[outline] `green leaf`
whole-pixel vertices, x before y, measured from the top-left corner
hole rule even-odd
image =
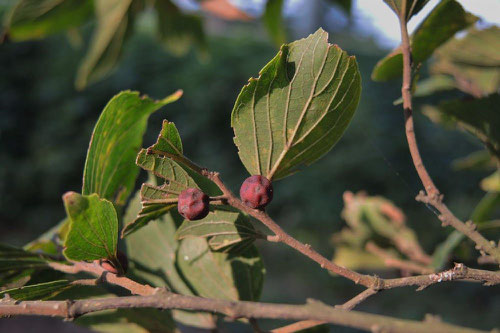
[[[437,246],[434,252],[432,257],[433,259],[431,265],[435,270],[439,270],[443,269],[448,261],[450,256],[453,251],[461,242],[465,237],[461,232],[455,230],[448,235],[447,239]]]
[[[145,226],[151,221],[159,218],[178,205],[176,203],[166,204],[154,204],[148,203],[148,201],[155,200],[164,200],[164,196],[172,196],[172,201],[175,196],[168,189],[167,183],[160,187],[147,184],[143,184],[140,191],[141,195],[141,202],[143,208],[139,211],[137,216],[132,220],[123,228],[121,237],[123,238]]]
[[[62,254],[62,246],[66,237],[67,233],[69,229],[70,220],[66,217],[61,221],[57,224],[45,232],[34,240],[24,246],[25,250],[33,252],[39,252],[52,255],[58,255]]]
[[[49,282],[26,286],[5,290],[0,293],[0,298],[4,297],[8,294],[12,298],[20,301],[29,300],[38,300],[51,298],[59,293],[72,287],[71,282],[67,280],[59,280],[50,282]]]
[[[286,42],[286,29],[285,25],[283,21],[282,13],[283,9],[283,0],[268,0],[266,4],[265,10],[262,18],[264,25],[266,28],[275,45],[280,46]]]
[[[243,242],[245,247],[252,243],[257,238],[262,237],[255,229],[246,216],[240,213],[217,210],[208,214],[204,219],[193,221],[185,220],[176,232],[176,239],[183,239],[189,237],[206,237],[211,249],[216,250],[231,248]]]
[[[23,258],[28,258],[32,259],[35,258],[39,258],[43,261],[41,255],[27,251],[21,248],[14,247],[6,244],[0,243],[0,258],[3,259],[10,259],[17,260]]]
[[[237,255],[219,252],[212,252],[209,247],[208,243],[205,238],[190,237],[181,241],[177,254],[177,263],[180,270],[185,278],[195,290],[197,294],[203,297],[232,300],[243,300],[254,301],[258,300],[262,290],[264,274],[265,270],[260,256],[255,246],[251,246]]]
[[[126,225],[122,232],[122,238],[141,228],[151,221],[161,216],[177,205],[177,196],[184,190],[191,187],[199,188],[205,193],[210,196],[216,196],[221,194],[220,189],[213,182],[192,169],[193,164],[183,155],[183,151],[181,139],[177,130],[173,123],[164,120],[161,132],[155,144],[147,149],[142,149],[137,156],[136,164],[145,170],[166,182],[160,186],[144,183],[141,188],[141,200],[143,207],[134,221]]]
[[[156,156],[153,158],[147,158],[147,156],[143,156],[143,152],[139,153],[136,163],[148,171],[152,171],[152,173],[159,172],[158,170],[155,171],[151,164],[162,164],[161,159],[167,157],[171,159],[180,166],[205,193],[210,196],[215,196],[223,194],[216,184],[204,176],[200,174],[197,166],[183,155],[183,151],[181,139],[178,131],[174,124],[164,119],[162,129],[155,144],[151,146],[147,149],[147,154]],[[160,174],[156,176],[163,178]]]
[[[483,179],[480,184],[482,189],[485,191],[490,192],[500,192],[500,171],[496,171],[496,172],[489,176]]]
[[[340,138],[347,127],[359,102],[361,88],[359,71],[354,57],[350,57],[337,46],[328,44],[326,32],[321,29],[304,39],[283,46],[277,55],[261,71],[258,79],[251,78],[249,83],[244,86],[237,99],[232,114],[231,123],[235,133],[234,141],[238,148],[240,158],[250,174],[259,174],[275,179],[283,178],[296,172],[301,165],[309,165],[329,151]]]
[[[335,264],[354,270],[364,269],[365,270],[378,270],[387,268],[385,264],[381,258],[362,249],[345,246],[336,247],[334,256],[332,260]]]
[[[179,56],[184,55],[194,46],[203,55],[207,46],[201,18],[195,15],[184,14],[181,10],[170,1],[164,0],[162,1],[156,1],[154,5],[158,13],[158,37],[167,50],[173,54]]]
[[[109,73],[114,66],[121,53],[122,46],[128,27],[128,21],[127,12],[131,4],[132,0],[94,0],[95,12],[97,21],[97,25],[93,33],[90,46],[85,57],[79,67],[75,83],[76,87],[81,90],[86,87],[89,82],[98,80]]]
[[[460,38],[455,38],[449,41],[436,51],[436,58],[431,67],[431,73],[436,74],[444,74],[453,76],[459,89],[475,97],[483,97],[499,91],[500,85],[500,58],[497,51],[500,46],[500,28],[496,27],[492,27],[482,30],[478,30],[474,28],[469,29],[466,35]]]
[[[175,324],[169,311],[162,311],[158,309],[115,309],[86,315],[77,319],[75,323],[81,326],[88,327],[97,332],[118,333],[126,332],[127,333],[137,333],[160,332],[168,333],[173,332],[179,332],[176,328]]]
[[[176,292],[185,295],[195,295],[180,275],[176,266],[176,252],[178,247],[178,243],[174,236],[176,231],[176,224],[182,223],[182,217],[174,213],[168,213],[148,226],[143,228],[132,234],[125,239],[128,257],[133,264],[129,274],[157,287],[163,287],[167,286]],[[173,315],[176,320],[186,325],[210,329],[215,327],[213,316],[207,313],[182,311],[183,310],[174,310]],[[141,200],[138,192],[131,201],[127,209],[124,219],[125,223],[133,221],[141,209]]]
[[[427,3],[430,0],[384,0],[385,3],[395,12],[398,17],[400,17],[403,11],[403,2],[406,1],[406,13],[405,17],[407,21],[414,15],[418,13]]]
[[[498,51],[500,48],[500,27],[496,26],[493,26],[483,30],[479,30],[474,27],[470,29],[466,35],[461,38],[455,38],[444,45],[438,50],[438,56],[444,56],[452,62],[471,66],[484,67],[500,67],[500,55]]]
[[[21,0],[13,7],[12,11],[8,14],[7,19],[9,38],[15,41],[21,41],[33,39],[43,38],[49,35],[80,26],[91,17],[93,7],[92,1],[72,0]]]
[[[488,170],[492,169],[496,167],[495,161],[492,158],[488,151],[483,149],[483,150],[473,152],[463,157],[457,159],[452,162],[452,168],[459,171],[462,170]]]
[[[411,38],[412,58],[415,63],[420,63],[424,61],[432,55],[434,50],[451,38],[457,32],[463,29],[477,21],[477,17],[465,11],[459,3],[454,0],[443,0],[438,4],[417,28]],[[377,63],[372,73],[372,79],[376,81],[385,81],[402,76],[403,58],[399,47]]]
[[[125,237],[143,227],[150,221],[159,217],[164,214],[177,205],[177,196],[184,190],[191,187],[198,188],[197,184],[181,166],[171,159],[154,154],[149,154],[147,149],[142,149],[137,156],[137,165],[157,176],[165,180],[165,183],[160,186],[148,184],[143,184],[141,188],[141,200],[143,207],[135,220],[125,226],[122,232],[122,238]]]
[[[82,194],[86,195],[96,193],[102,198],[110,200],[119,205],[124,205],[134,186],[139,171],[134,162],[138,151],[142,144],[142,138],[146,128],[149,115],[163,106],[179,99],[182,94],[181,90],[159,101],[155,101],[147,97],[140,97],[138,92],[124,91],[113,97],[104,109],[93,131],[85,165]]]
[[[112,203],[105,199],[100,199],[97,194],[88,195],[83,195],[73,192],[67,192],[63,197],[63,199],[67,214],[70,219],[70,229],[64,244],[65,246],[63,253],[67,259],[77,261],[90,261],[105,258],[112,260],[116,260],[116,254],[118,235],[118,221],[116,212]]]
[[[169,192],[170,196],[176,196],[183,190],[190,187],[198,187],[194,181],[182,167],[175,161],[155,153],[148,152],[148,149],[142,149],[137,156],[136,164],[145,170],[150,172],[156,176],[165,180],[166,181],[165,185],[168,185],[164,192]]]
[[[423,107],[423,112],[434,121],[446,124],[453,123],[471,133],[481,140],[491,154],[500,160],[500,114],[497,110],[500,103],[500,95],[497,93],[486,97],[477,99],[469,99],[446,101],[440,104],[436,107],[428,106]]]
[[[156,143],[150,147],[151,150],[165,152],[171,154],[175,156],[183,156],[183,148],[181,138],[175,124],[166,120],[163,120],[162,128]]]
[[[45,260],[38,260],[35,258],[31,260],[29,259],[22,260],[16,259],[0,259],[0,272],[16,270],[17,271],[28,269],[37,269],[48,268],[47,264]]]
[[[5,287],[10,286],[8,285],[16,286],[20,283],[21,285],[29,281],[34,273],[49,268],[48,261],[52,261],[50,258],[42,254],[30,252],[23,249],[14,247],[4,244],[0,244],[0,286]]]

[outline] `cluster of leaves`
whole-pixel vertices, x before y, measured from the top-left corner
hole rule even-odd
[[[184,220],[176,211],[178,195],[187,188],[198,188],[214,199],[223,193],[206,175],[205,171],[184,156],[182,141],[175,124],[165,120],[156,142],[148,148],[140,149],[148,118],[154,111],[181,98],[181,90],[157,102],[136,92],[125,91],[113,97],[104,109],[94,129],[85,162],[82,193],[68,192],[63,197],[67,218],[24,249],[5,247],[2,281],[3,293],[17,299],[40,299],[53,297],[74,286],[73,278],[51,270],[51,260],[63,265],[73,261],[108,260],[120,267],[117,256],[120,224],[124,225],[121,234],[131,265],[127,274],[137,280],[159,287],[166,287],[182,294],[234,300],[258,300],[262,289],[265,270],[262,259],[253,242],[265,236],[254,225],[254,221],[244,213],[222,203],[211,204],[209,216],[197,221]],[[278,179],[292,174],[321,157],[333,147],[348,126],[359,101],[361,87],[357,61],[337,46],[328,44],[328,34],[321,29],[304,39],[283,45],[278,53],[261,71],[257,79],[251,78],[236,100],[231,119],[241,160],[250,174],[260,174],[272,179]],[[163,321],[158,318],[156,310],[141,310],[141,314],[129,310],[116,312],[109,316],[86,319],[80,322],[99,329],[105,324],[145,326],[132,318],[147,316],[165,331],[173,331],[175,321],[196,327],[213,328],[216,318],[211,314],[176,310],[163,313]],[[139,171],[137,166],[149,172],[149,179],[130,200]],[[81,297],[99,296],[111,292],[97,287]],[[58,275],[56,279],[42,275],[45,270]]]
[[[253,20],[250,16],[225,0],[217,1],[200,1],[200,11],[187,13],[170,0],[147,1],[143,0],[14,0],[10,6],[0,4],[0,16],[3,16],[3,32],[0,30],[0,41],[7,39],[16,42],[44,38],[53,34],[65,32],[73,44],[81,44],[81,32],[89,23],[93,23],[93,30],[87,51],[78,68],[75,83],[76,89],[82,89],[93,82],[97,81],[110,74],[117,64],[124,50],[124,46],[136,28],[136,22],[145,16],[154,26],[154,34],[159,43],[163,45],[167,51],[180,56],[185,54],[194,46],[201,57],[205,57],[206,49],[206,40],[203,24],[204,13],[208,13],[223,19],[244,21]],[[286,27],[282,18],[283,0],[269,0],[266,4],[262,20],[271,38],[278,47],[287,41]],[[332,2],[348,12],[351,6],[351,0],[332,0]]]
[[[500,100],[500,59],[497,50],[500,45],[500,36],[498,27],[491,27],[480,30],[472,25],[479,19],[464,10],[456,0],[442,0],[436,6],[423,20],[410,38],[413,64],[412,90],[415,97],[437,96],[444,91],[457,90],[463,93],[462,97],[450,100],[443,100],[437,105],[422,105],[422,112],[432,120],[448,128],[459,128],[477,137],[484,145],[486,149],[474,153],[455,162],[454,165],[458,170],[473,169],[493,170],[493,174],[482,181],[480,186],[487,193],[469,217],[481,228],[488,229],[490,221],[500,202],[500,156],[499,152],[500,142],[500,118],[497,111]],[[372,73],[372,80],[383,81],[401,77],[402,69],[402,58],[400,46],[378,62]],[[465,237],[460,232],[454,231],[434,252],[432,265],[433,269],[440,269],[445,265],[449,257]],[[428,1],[408,1],[406,20],[410,20]],[[421,64],[430,58],[429,77],[419,80]],[[397,14],[401,16],[402,0],[384,0]],[[465,35],[458,37],[454,36],[457,32],[465,30]],[[394,104],[403,103],[401,97]]]
[[[390,201],[380,196],[368,196],[362,192],[356,194],[344,192],[344,208],[341,215],[348,225],[332,236],[332,242],[335,247],[335,254],[333,260],[336,264],[344,266],[354,270],[388,270],[387,260],[405,260],[412,263],[416,267],[420,268],[420,273],[440,271],[446,267],[455,249],[465,237],[462,233],[455,231],[450,234],[446,240],[438,244],[431,255],[426,254],[422,248],[414,231],[406,225],[406,218],[403,212]],[[497,221],[492,220],[492,216],[500,203],[500,199],[497,193],[489,193],[477,206],[471,215],[470,220],[475,222],[480,230],[484,231],[498,225]]]
[[[66,32],[72,41],[81,41],[80,33],[87,23],[95,23],[88,49],[79,67],[75,81],[76,88],[82,89],[90,83],[96,81],[109,74],[115,67],[123,51],[123,46],[133,33],[135,21],[146,12],[155,17],[158,23],[155,30],[158,40],[169,50],[179,54],[185,53],[193,46],[203,49],[205,40],[200,17],[184,13],[170,0],[154,1],[151,8],[142,0],[42,0],[19,0],[4,16],[5,34],[10,41],[22,41],[42,38],[57,33]]]
[[[383,269],[388,268],[378,255],[372,253],[367,245],[374,242],[388,251],[396,258],[419,258],[425,265],[429,265],[431,261],[430,257],[421,248],[415,232],[406,225],[406,219],[404,213],[391,202],[383,197],[369,196],[363,193],[354,194],[350,192],[344,192],[344,208],[341,215],[347,223],[347,227],[343,228],[340,232],[333,235],[332,240],[335,246],[335,254],[333,261],[338,264],[353,269]]]
[[[220,189],[206,176],[206,172],[188,159],[184,154],[181,137],[175,125],[165,119],[156,143],[140,150],[149,115],[181,97],[181,91],[157,101],[126,90],[112,98],[101,114],[93,132],[86,160],[81,194],[69,191],[63,197],[67,218],[23,249],[0,245],[0,294],[20,300],[64,297],[76,278],[54,270],[52,264],[68,264],[72,261],[91,261],[106,259],[120,267],[117,256],[120,224],[123,243],[131,263],[128,275],[136,280],[158,287],[166,287],[181,294],[233,300],[259,300],[266,268],[253,241],[265,237],[248,215],[224,204],[212,202],[208,216],[198,221],[185,221],[175,210],[178,194],[189,187],[198,188],[213,198],[221,195]],[[326,33],[321,29],[304,39],[283,45],[277,55],[240,91],[230,118],[239,157],[249,173],[277,180],[291,175],[322,157],[338,142],[353,116],[359,101],[361,90],[360,77],[356,61],[337,46],[328,43]],[[477,20],[453,0],[442,0],[412,35],[415,66],[414,86],[417,95],[432,93],[446,86],[438,83],[444,81],[468,94],[468,100],[447,101],[427,112],[434,120],[458,125],[477,136],[485,145],[491,155],[486,160],[499,160],[498,116],[493,111],[498,102],[498,85],[499,57],[486,47],[478,56],[456,51],[498,42],[497,28],[479,31],[471,29],[463,40],[453,39],[454,34]],[[421,249],[414,232],[406,226],[404,214],[387,199],[346,193],[343,216],[349,225],[333,237],[337,250],[333,261],[349,268],[380,268],[383,263],[367,249],[372,243],[385,249],[397,259],[419,259],[421,265],[430,270],[441,269],[464,236],[456,231],[429,256]],[[92,45],[79,73],[80,85],[106,72],[115,64],[135,13],[145,8],[139,1],[96,1],[92,2],[98,21]],[[92,12],[87,2],[22,0],[9,14],[9,31],[11,38],[28,39],[80,26]],[[214,328],[216,319],[213,314],[180,310],[161,312],[151,309],[126,309],[81,318],[76,322],[100,330],[117,329],[131,331],[153,330],[171,332],[176,330],[175,322],[202,328]],[[488,220],[500,201],[498,173],[482,182],[488,193],[470,218],[481,227],[488,226]],[[402,60],[401,51],[397,49],[376,65],[372,77],[378,81],[400,76]],[[398,15],[407,21],[425,5],[428,1],[410,0],[404,13],[401,0],[385,0]],[[186,36],[176,28],[180,25],[177,16],[160,21],[159,26],[169,38],[180,38],[171,45],[181,45]],[[117,292],[94,286],[89,290],[72,291],[71,298],[99,297]],[[428,81],[418,83],[418,65],[433,55],[435,59]],[[172,3],[158,1],[154,4],[159,13],[175,13],[186,18]],[[270,1],[266,6],[267,24],[274,24],[268,13],[280,13],[283,1]],[[149,172],[149,180],[132,196],[139,172],[139,167]],[[272,26],[276,43],[285,39],[284,31]],[[487,110],[478,115],[470,112],[481,108]]]

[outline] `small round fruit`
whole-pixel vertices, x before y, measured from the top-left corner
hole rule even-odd
[[[240,197],[244,204],[252,208],[263,208],[269,204],[272,200],[273,196],[273,187],[270,181],[266,178],[260,175],[254,175],[247,178],[243,183],[240,189]]]
[[[107,259],[101,259],[100,262],[101,267],[107,271],[114,274],[118,274],[119,270],[112,261],[111,261]],[[126,255],[122,252],[121,251],[117,251],[117,258],[122,268],[124,273],[126,273],[128,269],[128,259]]]
[[[178,211],[180,215],[189,220],[197,220],[202,219],[208,215],[209,211],[209,197],[204,193],[200,190],[196,188],[188,188],[180,193],[178,200]]]

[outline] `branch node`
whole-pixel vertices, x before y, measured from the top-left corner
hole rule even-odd
[[[473,221],[469,220],[465,222],[466,226],[471,230],[469,231],[475,231],[477,228],[477,226]]]
[[[420,190],[418,194],[415,198],[415,200],[420,202],[427,203],[428,203],[428,198],[426,194],[423,190]]]
[[[444,227],[451,225],[450,224],[448,217],[442,214],[438,215],[439,220],[443,223],[441,225]]]
[[[265,236],[266,240],[270,242],[281,242],[281,237],[280,239],[279,235],[269,235]]]
[[[376,275],[374,275],[373,277],[372,275],[373,281],[371,287],[374,291],[379,291],[384,289],[384,283],[383,279],[382,279]]]

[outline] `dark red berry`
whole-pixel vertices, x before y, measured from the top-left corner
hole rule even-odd
[[[197,220],[202,219],[208,215],[209,211],[209,197],[204,193],[200,190],[196,188],[188,188],[180,193],[178,200],[178,211],[180,215],[189,220]]]
[[[240,189],[240,196],[244,204],[252,208],[263,208],[269,204],[272,200],[273,196],[273,188],[271,182],[266,178],[260,175],[254,175],[247,178],[243,183]]]
[[[118,274],[119,270],[116,266],[117,265],[110,260],[108,259],[101,259],[100,262],[101,267],[107,271],[114,274]],[[117,258],[121,266],[124,273],[126,273],[128,269],[128,259],[126,255],[122,252],[121,251],[117,251]]]

